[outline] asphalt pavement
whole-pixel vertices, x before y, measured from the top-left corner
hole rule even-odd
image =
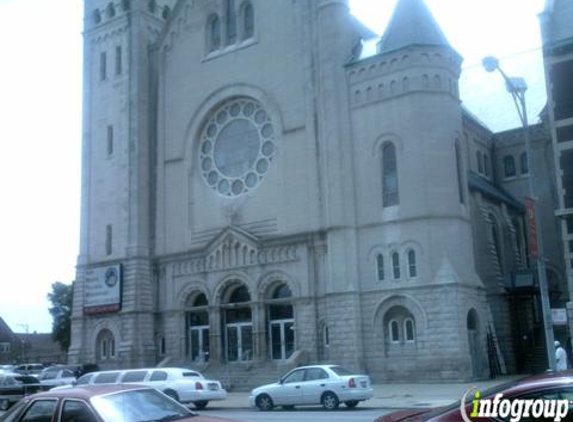
[[[477,387],[482,391],[497,385],[521,378],[524,375],[502,376],[491,380],[478,381],[465,383],[403,383],[373,384],[373,398],[359,404],[360,407],[368,407],[382,409],[400,409],[414,407],[431,407],[447,405],[461,398],[464,393],[471,387]],[[209,402],[209,409],[243,409],[249,407],[248,400],[249,392],[238,392],[230,391],[226,400]]]

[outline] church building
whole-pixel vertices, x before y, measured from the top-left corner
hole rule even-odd
[[[496,144],[495,135],[462,106],[458,88],[462,58],[451,46],[423,0],[399,0],[384,35],[377,37],[351,14],[346,0],[85,0],[81,238],[74,292],[70,362],[96,362],[103,368],[180,365],[196,368],[245,388],[303,363],[332,362],[369,373],[373,380],[464,380],[488,377],[492,370],[508,373],[519,369],[518,340],[536,329],[535,293],[522,293],[518,301],[510,293],[516,274],[529,274],[523,202],[498,181],[496,147],[513,148],[510,134]],[[539,146],[551,149],[551,137],[540,125]],[[532,356],[539,344],[530,344]]]

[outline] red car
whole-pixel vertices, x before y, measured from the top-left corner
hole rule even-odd
[[[499,385],[487,391],[479,392],[476,397],[476,389],[469,390],[463,395],[464,405],[461,404],[461,400],[444,407],[432,408],[420,408],[401,410],[377,418],[374,422],[455,422],[502,421],[519,420],[523,422],[530,421],[554,421],[569,422],[573,421],[573,370],[537,375]],[[540,412],[546,410],[552,412],[547,419]]]
[[[112,385],[95,385],[48,391],[28,396],[22,399],[8,411],[0,417],[0,422],[56,422],[148,422],[155,421],[170,422],[174,421],[187,422],[233,422],[229,419],[225,419],[199,415],[156,389],[135,385],[116,384]]]

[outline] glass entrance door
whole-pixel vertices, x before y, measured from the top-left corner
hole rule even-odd
[[[226,329],[227,357],[227,362],[250,361],[253,357],[253,346],[252,327],[252,323],[248,322],[249,323],[231,323],[227,324]]]
[[[205,362],[209,361],[209,326],[197,326],[190,329],[191,355],[192,361],[205,361]]]
[[[288,359],[294,350],[294,322],[291,318],[287,320],[271,321],[270,324],[270,330],[271,356],[273,360],[283,360]]]

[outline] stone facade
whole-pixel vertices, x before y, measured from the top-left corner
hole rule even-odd
[[[150,365],[160,362],[195,366],[220,376],[248,378],[245,385],[303,362],[335,362],[368,372],[376,380],[410,379],[455,380],[486,377],[494,364],[502,371],[516,370],[512,312],[504,276],[527,267],[525,241],[518,242],[514,223],[523,225],[523,207],[494,178],[494,135],[462,108],[457,87],[462,59],[451,47],[421,0],[401,0],[385,35],[370,54],[365,40],[373,35],[350,15],[345,0],[281,1],[180,0],[176,2],[107,2],[103,0],[85,0],[85,38],[82,232],[74,300],[70,361],[94,361],[104,368]],[[93,303],[94,271],[121,267],[121,310],[108,308],[119,302]],[[425,23],[417,28],[406,25],[412,14]],[[493,225],[509,227],[502,235]]]

